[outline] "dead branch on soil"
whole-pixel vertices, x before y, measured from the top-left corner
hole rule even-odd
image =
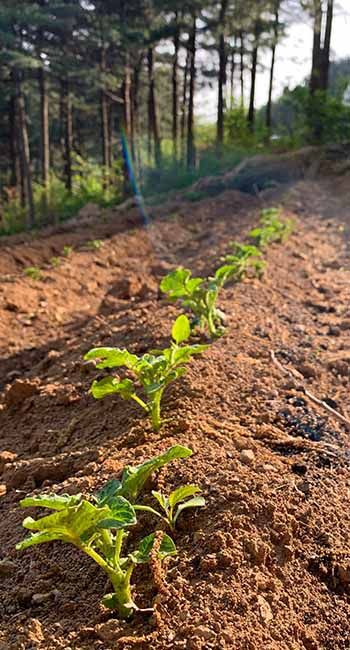
[[[337,419],[346,425],[347,430],[350,430],[350,421],[344,416],[339,412],[328,405],[325,401],[321,400],[315,396],[302,384],[297,385],[296,389],[301,391],[313,402],[327,411]],[[300,380],[302,376],[298,371],[293,368],[291,369],[284,367],[277,359],[274,351],[270,349],[270,354],[272,361],[279,370],[284,374],[291,378]]]

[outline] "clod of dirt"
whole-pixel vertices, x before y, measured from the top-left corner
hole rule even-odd
[[[112,619],[106,622],[96,625],[94,629],[99,639],[106,642],[111,642],[115,641],[117,637],[120,633],[122,629],[120,623],[116,619]]]
[[[18,455],[10,451],[5,450],[1,452],[0,453],[0,474],[2,474],[4,470],[6,464],[10,464],[14,462]]]
[[[44,635],[42,631],[42,626],[39,620],[37,619],[30,619],[27,630],[27,639],[34,644],[37,644],[43,641],[44,641]]]
[[[128,300],[134,297],[145,298],[149,295],[153,295],[158,292],[158,285],[156,281],[152,280],[152,277],[148,276],[137,275],[135,274],[119,280],[113,287],[109,294],[109,295],[122,300]]]
[[[314,378],[318,377],[319,373],[315,367],[308,364],[302,363],[297,366],[298,371],[306,378]]]
[[[214,639],[216,637],[216,633],[208,627],[201,625],[192,630],[192,633],[194,637],[198,637],[209,641]]]
[[[46,593],[36,593],[32,595],[32,601],[33,605],[40,605],[44,603],[52,600],[56,600],[60,595],[60,592],[56,589]]]
[[[28,398],[31,397],[39,392],[39,386],[37,380],[22,380],[18,379],[10,386],[9,386],[5,393],[5,403],[7,407],[15,406],[21,403]]]
[[[4,559],[0,561],[0,577],[7,577],[13,575],[17,569],[17,564],[11,560],[7,558],[4,558]]]
[[[97,450],[93,450],[85,452],[76,452],[69,455],[65,454],[55,457],[51,460],[40,458],[35,458],[31,460],[23,460],[5,467],[4,474],[4,479],[8,486],[14,488],[18,488],[30,480],[35,487],[41,486],[45,480],[59,482],[75,474],[79,471],[87,468],[89,463],[98,460],[99,454]]]

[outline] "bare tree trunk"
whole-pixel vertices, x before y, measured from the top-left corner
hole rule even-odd
[[[104,182],[106,186],[108,182],[108,171],[110,164],[110,153],[109,149],[110,145],[109,129],[108,98],[105,89],[104,82],[100,92],[100,117],[101,127],[102,149],[102,162],[105,172]],[[106,72],[106,48],[103,44],[101,51],[101,68],[102,82],[103,80],[103,76]]]
[[[188,76],[189,68],[189,64],[190,58],[189,51],[187,48],[185,66],[184,70],[183,87],[182,99],[181,118],[180,130],[181,144],[181,157],[184,162],[185,160],[185,143],[186,121],[186,116],[187,94]]]
[[[188,110],[187,141],[187,168],[190,169],[195,167],[196,163],[196,154],[194,134],[194,99],[195,91],[196,69],[195,65],[196,49],[196,15],[193,13],[192,22],[192,26],[189,45],[190,65],[189,97]]]
[[[230,108],[232,109],[234,105],[234,82],[235,62],[235,49],[233,49],[231,53],[231,57],[230,76]]]
[[[18,134],[16,106],[16,97],[13,93],[9,101],[9,110],[8,114],[9,118],[9,148],[10,170],[10,177],[9,182],[10,186],[20,189],[21,183],[20,164],[18,146]]]
[[[240,32],[240,95],[241,105],[243,108],[244,104],[244,37],[243,32]]]
[[[49,131],[49,105],[47,83],[46,74],[43,67],[38,70],[39,80],[40,104],[41,126],[41,175],[43,184],[47,191],[49,186],[50,163],[50,154]]]
[[[73,125],[72,102],[68,78],[61,80],[61,106],[63,126],[64,161],[65,185],[68,191],[71,193],[73,184],[72,165],[73,134]]]
[[[324,41],[322,55],[321,80],[321,90],[328,90],[329,70],[330,64],[330,46],[332,29],[333,19],[333,0],[328,0],[327,4],[327,8],[326,23]]]
[[[139,100],[140,78],[140,74],[142,65],[143,57],[143,53],[134,69],[133,77],[131,98],[132,112],[132,142],[134,143],[133,156],[135,163],[136,161],[137,170],[139,171],[141,161],[140,160],[140,149],[138,140],[139,138]]]
[[[257,66],[258,52],[258,40],[259,34],[258,25],[256,22],[254,33],[254,42],[252,54],[251,75],[251,81],[250,98],[248,114],[247,118],[250,130],[253,130],[255,121],[255,99],[256,77]]]
[[[28,210],[27,215],[27,225],[29,228],[34,226],[35,222],[35,212],[33,195],[32,178],[29,143],[25,105],[20,76],[19,72],[16,70],[14,73],[16,92],[16,112],[18,119],[18,131],[19,153],[20,160],[22,181]]]
[[[178,12],[175,10],[175,31],[173,45],[174,43],[174,52],[172,68],[172,128],[173,150],[174,159],[177,160],[178,154],[178,56],[180,41],[180,33],[178,25]]]
[[[321,69],[322,65],[321,61],[322,57],[321,50],[321,40],[322,18],[322,11],[321,0],[314,0],[314,17],[313,38],[312,67],[310,81],[310,92],[312,96],[316,91],[320,89],[321,75]]]
[[[153,136],[154,145],[155,161],[158,168],[161,164],[161,143],[160,138],[156,104],[155,91],[154,66],[154,61],[153,48],[150,47],[147,52],[148,72],[149,87],[148,102],[148,124],[149,138]]]
[[[217,134],[216,141],[218,152],[222,149],[224,137],[224,111],[225,107],[224,90],[226,83],[226,74],[227,58],[225,38],[225,22],[227,6],[227,0],[222,0],[221,4],[219,20],[221,31],[219,38],[219,64],[218,87],[217,123]]]
[[[276,52],[276,48],[278,40],[279,18],[279,10],[280,0],[276,0],[275,8],[274,33],[272,46],[271,51],[271,61],[269,83],[268,99],[266,111],[266,126],[269,132],[271,130],[272,108],[272,97],[274,76],[274,72]]]

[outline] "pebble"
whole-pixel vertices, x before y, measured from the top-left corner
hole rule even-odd
[[[197,626],[192,632],[193,635],[202,638],[206,640],[211,640],[215,638],[216,637],[216,633],[208,627],[204,626]]]
[[[245,449],[241,451],[240,456],[241,463],[251,466],[254,464],[255,460],[255,455],[252,449]]]

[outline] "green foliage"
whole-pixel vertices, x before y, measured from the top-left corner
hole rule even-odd
[[[141,539],[132,551],[123,551],[123,546],[128,536],[128,528],[137,524],[136,511],[137,507],[132,504],[153,472],[174,460],[190,456],[193,452],[188,448],[177,445],[135,467],[125,466],[120,481],[114,479],[110,481],[89,502],[81,494],[73,495],[65,495],[45,494],[23,499],[19,504],[23,507],[34,507],[47,508],[53,512],[36,520],[31,517],[24,518],[23,526],[32,533],[15,547],[18,551],[22,551],[32,546],[53,541],[59,541],[72,544],[93,559],[104,570],[112,585],[113,591],[103,597],[102,604],[117,611],[121,618],[129,618],[137,607],[133,600],[131,590],[131,576],[136,565],[150,562],[156,536],[154,532]],[[186,507],[196,507],[185,500],[192,494],[198,493],[199,489],[192,486],[186,486],[172,493],[169,498],[169,506],[172,514],[175,506],[179,504],[176,512],[171,519],[174,525],[179,514]],[[168,535],[161,533],[162,537],[157,554],[160,561],[177,553],[174,542]]]
[[[172,329],[172,340],[169,348],[149,352],[140,357],[131,353],[125,349],[113,348],[94,348],[85,355],[85,360],[97,360],[97,367],[101,369],[107,368],[124,367],[131,371],[141,385],[145,395],[145,401],[137,395],[134,382],[128,378],[120,379],[112,376],[108,376],[100,380],[95,380],[91,387],[91,393],[98,400],[110,394],[118,394],[124,399],[131,399],[138,403],[150,416],[154,430],[158,431],[161,425],[160,408],[163,392],[167,386],[186,372],[186,365],[191,359],[193,355],[203,352],[208,346],[204,345],[182,345],[190,336],[190,325],[186,316],[182,315],[176,319]]]
[[[61,261],[60,257],[55,256],[51,258],[50,261],[51,266],[55,268],[59,267],[61,265]]]
[[[140,492],[151,475],[157,470],[176,459],[183,459],[192,455],[191,449],[179,445],[175,445],[163,453],[134,467],[130,466],[125,467],[120,481],[115,479],[108,482],[100,492],[96,496],[97,501],[101,506],[108,502],[116,496],[122,496],[134,503]]]
[[[261,225],[250,231],[249,236],[256,242],[257,246],[263,248],[273,242],[284,242],[293,231],[293,223],[290,219],[280,220],[281,210],[277,208],[262,209],[260,223]]]
[[[228,143],[237,145],[238,144],[245,147],[251,147],[255,144],[256,140],[255,136],[249,128],[246,109],[242,106],[238,105],[226,111],[225,116],[225,135]]]
[[[199,326],[201,329],[207,327],[211,336],[219,336],[223,334],[223,315],[216,305],[220,290],[228,279],[235,273],[235,267],[230,264],[225,264],[216,270],[214,277],[210,277],[206,279],[199,277],[192,277],[191,270],[180,267],[171,272],[163,278],[160,284],[161,291],[172,301],[180,300],[181,304],[184,308],[189,309],[194,314],[194,318],[191,323],[192,327]]]
[[[88,248],[90,250],[99,250],[102,246],[103,244],[101,240],[95,239],[96,240],[91,240],[86,243],[86,248]]]
[[[255,246],[247,244],[244,244],[234,241],[229,244],[233,249],[233,254],[225,256],[225,261],[232,265],[233,269],[230,277],[238,281],[239,281],[248,274],[254,274],[261,278],[261,276],[267,263],[262,259],[262,252]]]
[[[200,488],[195,485],[184,485],[172,491],[169,496],[167,496],[157,491],[152,491],[152,494],[157,501],[164,514],[162,514],[153,508],[148,506],[136,505],[135,510],[147,511],[163,519],[172,530],[175,529],[177,520],[180,514],[187,509],[201,507],[205,506],[205,499],[198,495]]]
[[[23,270],[25,271],[23,271],[26,276],[36,281],[40,280],[42,276],[42,274],[40,268],[33,266],[32,267],[28,267]]]
[[[63,248],[62,254],[66,257],[68,257],[72,254],[73,250],[74,250],[72,246],[66,245]]]

